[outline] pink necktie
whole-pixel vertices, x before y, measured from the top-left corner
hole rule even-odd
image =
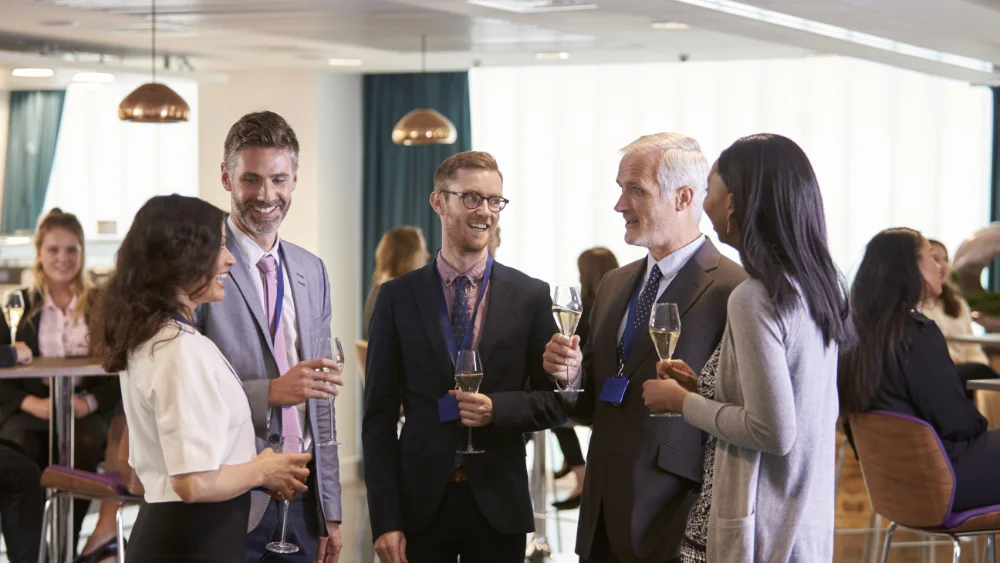
[[[286,345],[283,332],[280,328],[280,318],[275,318],[277,302],[277,261],[273,255],[264,255],[257,264],[258,269],[265,274],[265,291],[266,311],[269,331],[273,341],[273,348],[280,374],[284,374],[289,370]],[[301,439],[301,432],[297,410],[293,407],[282,407],[282,438]]]

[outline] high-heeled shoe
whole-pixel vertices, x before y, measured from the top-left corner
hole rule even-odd
[[[568,464],[564,464],[560,470],[553,473],[553,479],[557,480],[562,478],[569,474],[573,470]]]
[[[73,563],[97,563],[110,558],[117,558],[118,550],[117,538],[114,537],[99,546],[91,552],[86,554],[82,554],[73,560]]]
[[[578,493],[567,498],[561,501],[556,501],[551,504],[557,510],[569,510],[581,507],[582,493]]]

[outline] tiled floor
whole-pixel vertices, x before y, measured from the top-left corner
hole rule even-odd
[[[837,533],[835,541],[835,563],[854,563],[862,561],[866,535],[861,529],[867,527],[869,519],[869,506],[860,471],[852,456],[848,454],[837,499]],[[362,484],[344,486],[344,508],[345,520],[342,529],[345,545],[341,558],[342,563],[372,563],[375,559],[368,519],[365,490]],[[545,533],[549,546],[555,553],[550,560],[559,563],[574,562],[578,560],[573,553],[578,515],[578,510],[557,512],[550,507],[552,501],[566,497],[573,487],[573,476],[568,476],[553,484],[550,472],[548,479],[549,487],[548,498],[543,508],[548,518]],[[936,549],[903,545],[892,549],[890,563],[919,563],[951,560],[951,545],[942,543]],[[963,544],[962,562],[971,563],[980,561],[982,542],[977,546],[971,542]],[[548,441],[547,467],[561,467],[562,459],[555,440],[550,435]],[[898,531],[894,543],[914,542],[919,539],[913,534]],[[84,531],[92,529],[97,514],[91,513],[84,524]],[[131,526],[138,508],[128,509],[127,528]],[[578,429],[585,451],[589,432],[585,429]],[[533,446],[528,445],[528,467],[533,463]],[[0,563],[7,563],[6,559],[0,553]]]

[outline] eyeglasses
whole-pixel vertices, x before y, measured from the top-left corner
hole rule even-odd
[[[466,192],[462,193],[444,190],[437,190],[441,193],[453,195],[461,197],[463,203],[468,209],[473,210],[479,208],[485,198],[477,193],[471,192]],[[497,196],[486,199],[488,207],[491,211],[498,212],[502,211],[510,200]]]

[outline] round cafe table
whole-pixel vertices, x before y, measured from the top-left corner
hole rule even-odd
[[[74,467],[74,439],[75,423],[73,378],[114,375],[108,374],[94,358],[81,358],[35,358],[30,364],[0,369],[0,379],[50,378],[50,390],[51,412],[49,437],[50,441],[50,452],[55,452],[54,459],[50,453],[50,464]],[[55,562],[72,562],[73,516],[72,502],[67,498],[54,503],[51,538],[51,559]]]

